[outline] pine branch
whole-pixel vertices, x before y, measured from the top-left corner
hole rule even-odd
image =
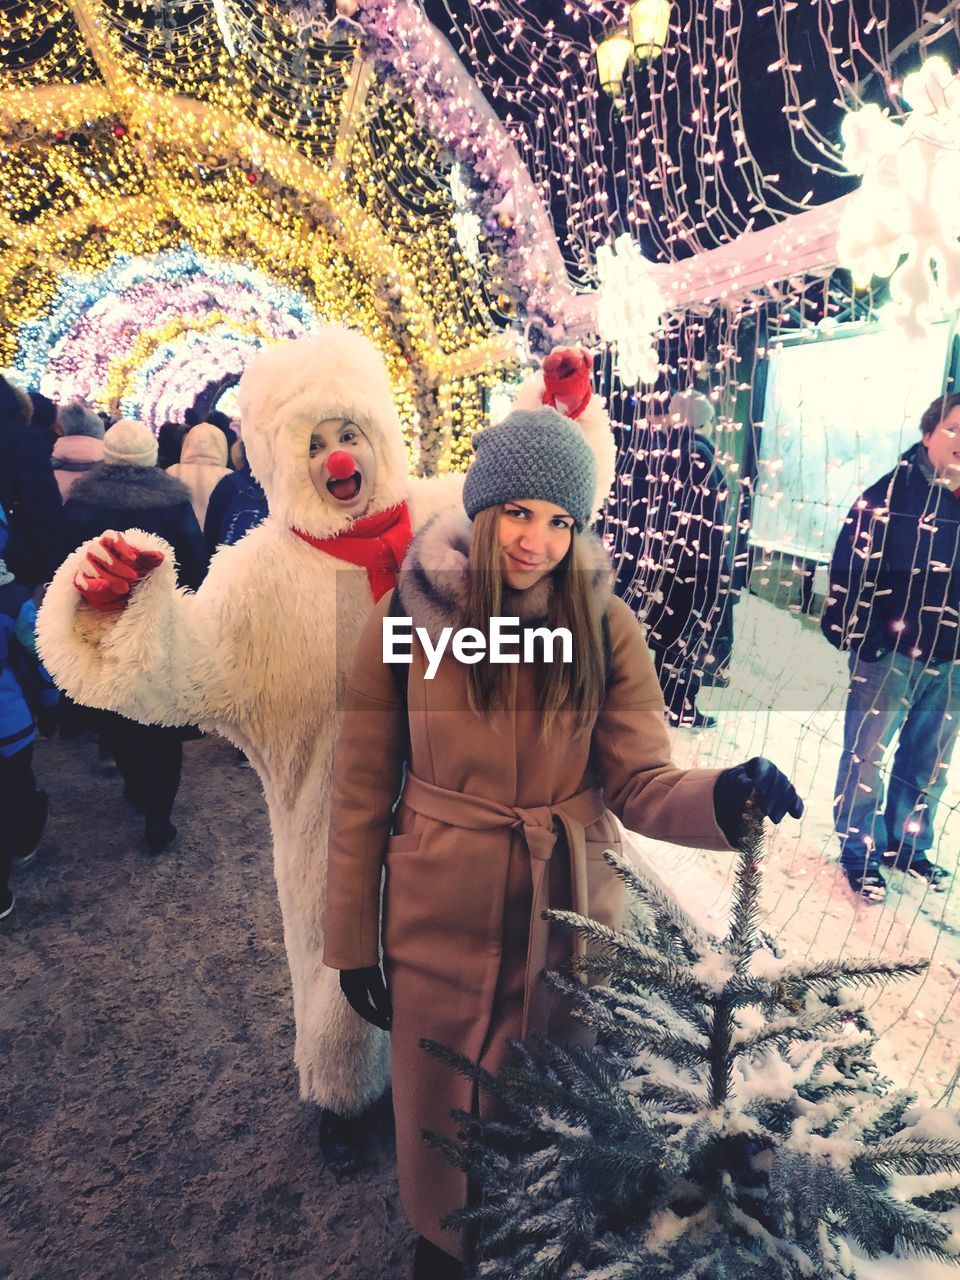
[[[580,968],[589,960],[591,973],[605,973],[608,959],[618,961],[618,971],[645,983],[656,982],[664,988],[682,990],[690,999],[705,1002],[714,994],[710,987],[692,977],[690,973],[664,957],[661,953],[628,934],[618,931],[573,912],[561,910],[550,910],[542,913],[544,918],[576,932],[598,950],[578,963]]]
[[[943,1172],[960,1172],[960,1142],[943,1139],[929,1139],[913,1138],[897,1135],[867,1146],[853,1157],[853,1164],[856,1169],[870,1167],[888,1174],[912,1174],[919,1175]]]
[[[681,947],[688,962],[694,963],[715,946],[715,941],[701,931],[682,909],[676,899],[651,880],[643,878],[633,864],[623,856],[608,850],[603,853],[604,859],[620,878],[635,897],[640,898],[649,909],[658,925],[662,924]]]
[[[762,819],[752,812],[748,812],[740,848],[730,930],[724,944],[734,955],[736,974],[746,974],[751,957],[757,949],[757,920],[761,879],[760,866],[763,848],[763,832]]]
[[[704,1005],[714,998],[711,994],[702,996],[703,986],[687,976],[682,970],[674,970],[677,976],[676,985],[672,986],[670,972],[663,967],[641,967],[618,956],[587,955],[576,959],[575,965],[576,971],[587,976],[619,979],[633,987],[644,987],[658,991],[671,1000],[678,1012],[682,1011],[690,1021],[695,1021],[700,1028],[705,1025]],[[615,987],[611,995],[621,998],[631,994]]]
[[[818,1033],[843,1023],[844,1015],[842,1008],[824,1010],[786,1017],[768,1022],[758,1030],[751,1032],[741,1032],[733,1037],[732,1052],[736,1055],[756,1053],[759,1049],[781,1048],[792,1042],[813,1039]]]
[[[795,983],[813,988],[844,986],[869,986],[921,975],[929,966],[929,961],[922,959],[898,961],[879,961],[849,958],[795,966],[787,966],[779,972],[777,980],[782,984]]]
[[[665,1082],[652,1075],[637,1078],[628,1085],[630,1093],[640,1101],[648,1105],[654,1105],[666,1111],[695,1114],[705,1109],[707,1105],[706,1094],[692,1090],[687,1090]]]
[[[441,1151],[450,1163],[468,1176],[476,1172],[474,1162],[470,1157],[466,1148],[457,1142],[431,1130],[423,1130],[422,1135],[425,1142],[430,1146]]]
[[[419,1042],[419,1047],[461,1075],[472,1081],[480,1090],[509,1107],[510,1099],[504,1092],[498,1078],[462,1054],[429,1038],[422,1038]]]

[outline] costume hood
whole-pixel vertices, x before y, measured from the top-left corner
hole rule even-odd
[[[383,511],[405,500],[408,492],[408,465],[399,417],[395,407],[384,360],[374,344],[360,334],[331,324],[306,337],[260,350],[247,367],[237,389],[243,438],[252,470],[267,496],[271,516],[314,536],[325,539],[347,530],[355,519]],[[377,458],[377,477],[365,511],[349,514],[329,506],[313,486],[308,470],[310,437],[315,424],[334,417],[355,421],[370,441]]]
[[[180,464],[199,464],[223,468],[227,467],[227,442],[223,431],[211,424],[202,423],[190,429],[186,434],[183,440],[180,459]]]
[[[614,479],[616,467],[616,445],[603,399],[594,392],[585,408],[577,418],[569,419],[581,432],[594,455],[596,466],[596,481],[593,510],[593,519],[602,511]],[[512,403],[510,411],[541,409],[545,403],[545,385],[543,372],[539,370],[526,377],[519,387]]]

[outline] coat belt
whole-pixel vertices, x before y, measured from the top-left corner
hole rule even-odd
[[[408,772],[401,801],[419,815],[451,826],[474,830],[489,830],[507,826],[521,833],[531,860],[532,899],[525,973],[525,989],[521,1036],[526,1036],[528,1031],[545,1030],[549,1008],[549,994],[540,979],[548,958],[549,928],[541,913],[549,908],[549,863],[556,847],[559,827],[563,832],[569,861],[572,910],[588,916],[589,912],[585,829],[606,813],[601,790],[592,787],[553,804],[527,807],[505,805],[496,801],[436,786]],[[579,956],[585,953],[584,939],[574,936],[574,953]]]

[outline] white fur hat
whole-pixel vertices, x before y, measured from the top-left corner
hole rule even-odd
[[[272,516],[317,537],[329,537],[346,529],[357,516],[335,510],[316,492],[308,471],[310,438],[314,427],[324,419],[341,418],[354,421],[369,439],[377,458],[377,473],[372,495],[364,514],[374,514],[402,502],[408,495],[408,465],[401,427],[383,357],[371,341],[361,334],[330,324],[309,336],[260,349],[244,371],[237,391],[244,442],[253,473],[265,491]]]
[[[132,419],[125,418],[118,421],[106,431],[103,438],[104,446],[103,461],[108,464],[152,467],[156,464],[158,452],[158,443],[156,438],[146,426]]]
[[[694,429],[698,429],[715,421],[715,413],[712,403],[703,393],[691,388],[674,394],[669,403],[669,413]]]

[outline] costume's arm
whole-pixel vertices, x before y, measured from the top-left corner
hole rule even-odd
[[[74,579],[87,568],[87,553],[100,547],[100,539],[90,539],[68,557],[58,569],[48,589],[37,618],[38,649],[43,662],[59,686],[82,705],[111,710],[144,723],[179,725],[226,719],[226,699],[216,661],[218,622],[210,599],[177,588],[173,554],[169,545],[156,535],[132,528],[123,535],[136,549],[162,552],[164,560],[135,586],[124,609],[107,613],[95,611],[78,594]]]
[[[372,612],[361,637],[345,699],[344,713],[336,749],[329,842],[324,964],[335,969],[359,969],[380,963],[380,899],[382,868],[395,803],[400,792],[407,749],[407,714],[405,700],[390,666],[382,661],[382,622],[393,594],[389,592]]]
[[[602,510],[615,477],[616,461],[616,444],[605,405],[601,397],[593,392],[591,387],[593,356],[579,348],[557,348],[547,356],[541,369],[523,381],[512,404],[514,409],[533,409],[548,405],[565,414],[583,434],[595,457],[597,471],[594,501],[594,514]]]
[[[612,679],[593,733],[593,761],[603,788],[605,802],[628,829],[651,838],[703,849],[726,850],[732,848],[717,823],[714,802],[714,788],[720,769],[682,769],[673,764],[664,717],[664,704],[653,663],[640,628],[628,606],[614,598],[608,609],[612,654]]]

